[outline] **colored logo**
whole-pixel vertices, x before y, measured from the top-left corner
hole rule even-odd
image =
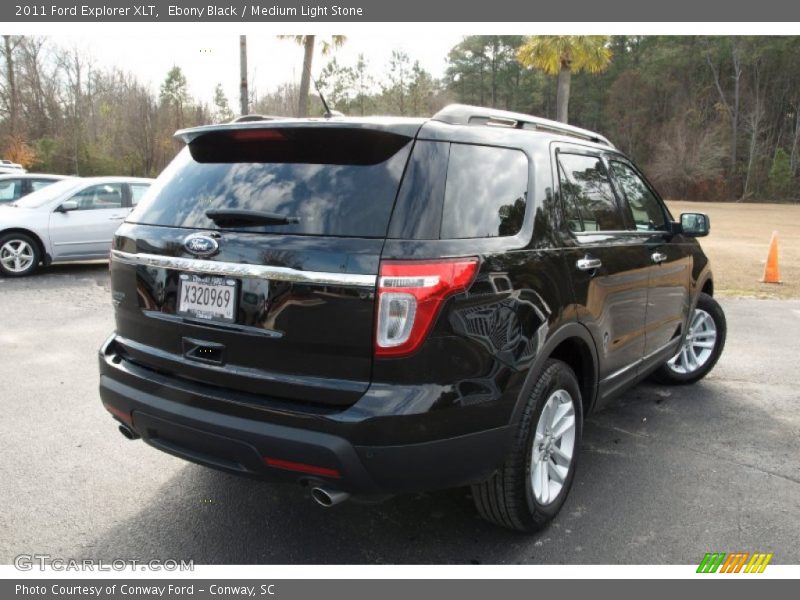
[[[219,248],[218,242],[210,236],[203,234],[192,234],[185,239],[184,246],[187,251],[197,256],[209,256],[217,252]]]
[[[750,553],[744,552],[724,553],[718,552],[716,553],[706,553],[699,565],[696,572],[701,573],[763,573],[773,556],[773,553]]]

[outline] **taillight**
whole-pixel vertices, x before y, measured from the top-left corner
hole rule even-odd
[[[478,259],[474,257],[432,261],[381,261],[378,285],[378,302],[375,355],[388,357],[407,355],[414,352],[423,342],[435,320],[443,301],[450,296],[466,290],[476,275],[478,268]]]

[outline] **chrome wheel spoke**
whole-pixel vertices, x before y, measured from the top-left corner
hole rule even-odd
[[[713,349],[715,345],[715,341],[699,341],[695,340],[692,345],[696,348]]]
[[[568,467],[571,461],[572,455],[571,450],[569,454],[563,450],[559,447],[554,447],[553,452],[553,456],[557,463],[559,463]]]
[[[549,481],[548,474],[545,462],[541,462],[539,470],[540,476],[540,484],[542,491],[542,502],[547,504],[550,500]]]
[[[688,346],[686,351],[687,353],[687,366],[691,371],[696,370],[698,363],[697,357],[692,346]]]
[[[571,431],[574,427],[575,423],[574,416],[567,419],[569,420],[564,420],[560,428],[553,431],[553,438],[556,440],[560,440],[563,435]]]
[[[548,474],[551,480],[561,485],[564,483],[568,471],[568,467],[560,466],[552,462],[548,462],[547,465]]]
[[[551,431],[556,431],[566,423],[570,418],[572,414],[572,409],[571,404],[561,404],[554,412],[550,425]]]

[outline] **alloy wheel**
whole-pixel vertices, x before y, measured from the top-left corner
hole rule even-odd
[[[669,368],[675,372],[684,375],[689,375],[699,370],[708,362],[712,355],[717,341],[717,327],[711,315],[703,309],[696,309],[694,313],[683,345],[680,351],[667,363]]]
[[[553,392],[547,400],[537,423],[533,441],[530,474],[534,497],[539,504],[546,505],[556,500],[562,489],[569,473],[575,452],[576,422],[573,400],[570,394],[563,388]]]
[[[11,239],[4,244],[0,249],[0,262],[7,271],[14,273],[22,273],[29,269],[34,261],[35,253],[33,248],[27,241],[16,239]]]

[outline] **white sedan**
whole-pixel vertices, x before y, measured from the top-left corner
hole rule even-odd
[[[150,186],[152,179],[122,177],[67,178],[30,194],[13,203],[0,205],[0,274],[8,276],[23,276],[32,273],[40,263],[48,264],[58,262],[107,258],[114,232]]]

